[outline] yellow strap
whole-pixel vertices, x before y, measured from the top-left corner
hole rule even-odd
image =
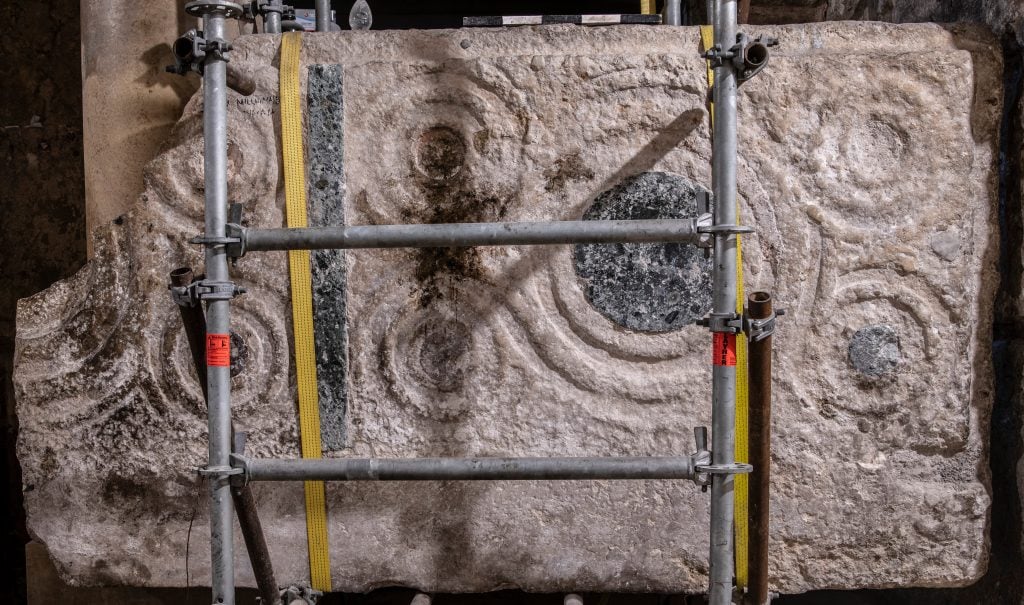
[[[741,334],[736,339],[736,377],[735,458],[737,462],[749,463],[749,412],[747,338]],[[734,476],[734,486],[735,502],[734,507],[736,572],[737,584],[741,587],[748,586],[748,559],[749,537],[748,517],[749,495],[749,476],[744,473]],[[744,311],[743,261],[741,236],[737,234],[737,313],[741,315]]]
[[[655,8],[656,0],[641,0],[641,13],[647,15],[655,14]]]
[[[712,26],[708,25],[702,25],[700,30],[702,49],[706,51],[712,48],[714,44],[714,31]],[[714,72],[709,60],[706,63],[706,75],[708,90],[713,92],[714,78]],[[710,108],[711,125],[714,126],[714,104],[712,100],[709,104]]]
[[[322,457],[313,316],[310,258],[308,250],[289,251],[292,309],[302,457],[316,459]],[[280,67],[280,98],[287,223],[290,228],[307,227],[306,189],[303,150],[303,137],[300,86],[300,65],[301,33],[293,32],[282,36]],[[307,532],[311,587],[320,591],[330,591],[332,587],[327,533],[325,488],[323,481],[306,481],[304,485],[306,506]]]
[[[736,417],[735,458],[737,462],[749,463],[749,417],[747,343],[745,338],[739,336],[736,340]],[[748,476],[744,474],[734,475],[735,564],[737,584],[741,587],[748,586],[748,556],[749,538],[748,515],[749,490]],[[737,234],[737,293],[736,312],[740,314],[744,312],[745,297],[743,283],[742,237]],[[700,26],[701,39],[704,50],[710,49],[714,44],[713,40],[714,32],[712,26]],[[707,68],[707,80],[709,89],[713,89],[714,81],[714,71],[708,61]],[[714,124],[714,102],[710,103],[711,123]],[[737,200],[737,223],[739,223],[739,209]]]

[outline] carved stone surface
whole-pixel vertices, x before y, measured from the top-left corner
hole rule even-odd
[[[747,290],[770,289],[788,312],[776,340],[771,581],[776,589],[967,584],[986,569],[989,501],[985,436],[991,399],[990,322],[996,251],[994,153],[1000,102],[998,53],[990,39],[975,29],[832,23],[761,30],[783,40],[767,71],[741,88],[739,190],[742,217],[760,230],[743,241]],[[509,30],[374,32],[305,36],[303,63],[343,65],[345,183],[326,184],[345,192],[343,217],[350,224],[414,222],[573,219],[585,216],[604,192],[656,172],[708,186],[710,155],[705,73],[695,28],[559,26]],[[652,331],[621,324],[593,305],[570,246],[555,247],[361,251],[346,253],[347,385],[342,456],[652,455],[690,452],[692,426],[710,424],[709,335],[693,325]],[[205,494],[190,471],[206,458],[204,409],[177,314],[164,285],[170,268],[200,264],[199,250],[186,242],[202,227],[201,97],[195,97],[162,154],[148,167],[146,192],[123,222],[95,232],[96,258],[84,271],[20,305],[16,380],[28,526],[49,548],[63,575],[81,583],[185,584],[187,531],[194,512],[188,568],[193,582],[209,578]],[[327,488],[334,588],[360,591],[396,583],[440,591],[480,591],[517,586],[532,590],[697,591],[706,587],[708,499],[690,483],[655,482],[332,484]],[[286,256],[268,252],[244,257],[233,274],[249,291],[232,305],[235,330],[247,349],[244,369],[233,379],[236,426],[249,434],[249,455],[298,456]],[[239,38],[230,66],[253,79],[254,94],[229,93],[229,197],[243,204],[249,226],[276,227],[284,224],[277,119],[277,36]],[[278,484],[256,486],[280,582],[304,582],[308,576],[301,486]],[[253,582],[239,539],[238,580]]]

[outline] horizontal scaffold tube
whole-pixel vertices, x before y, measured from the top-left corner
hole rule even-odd
[[[381,248],[410,248],[607,243],[668,243],[672,242],[694,244],[709,240],[706,234],[698,232],[698,226],[711,223],[708,217],[678,219],[569,221],[384,225],[345,226],[309,228],[241,229],[242,248],[246,251]]]
[[[409,459],[309,459],[293,460],[271,459],[257,460],[234,456],[235,464],[243,469],[247,481],[416,481],[439,480],[629,480],[652,479],[694,479],[694,465],[692,457],[627,457],[517,458],[431,458]]]

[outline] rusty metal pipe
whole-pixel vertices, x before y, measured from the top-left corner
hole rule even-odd
[[[772,341],[770,335],[760,341],[750,340],[748,347],[749,425],[750,461],[754,468],[749,478],[749,516],[750,540],[748,553],[749,587],[747,598],[748,605],[766,605],[769,601],[768,574],[770,477],[771,457],[770,439],[771,431]],[[748,313],[751,320],[768,319],[773,313],[772,296],[767,292],[754,292],[747,297]]]
[[[250,486],[232,486],[231,491],[232,498],[263,605],[278,605],[280,601],[279,592],[258,513],[258,509]],[[205,355],[206,317],[201,304],[178,304],[196,371],[205,399],[207,391],[206,386],[206,360]],[[189,286],[195,278],[193,270],[187,266],[175,270],[170,273],[170,286],[179,288]]]
[[[198,378],[204,397],[206,393],[206,368],[205,351],[206,319],[201,305],[187,305],[178,303],[179,309]],[[189,286],[194,280],[193,270],[189,267],[182,267],[170,272],[170,286],[179,288]]]
[[[263,605],[277,605],[281,602],[280,594],[258,512],[258,508],[250,486],[232,486],[231,493],[243,538],[257,583],[258,589]]]

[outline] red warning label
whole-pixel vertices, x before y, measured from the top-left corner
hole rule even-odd
[[[713,364],[719,366],[736,366],[736,335],[731,333],[715,332],[713,335]]]
[[[206,358],[208,366],[225,367],[230,367],[230,336],[227,334],[207,334],[206,343]]]

